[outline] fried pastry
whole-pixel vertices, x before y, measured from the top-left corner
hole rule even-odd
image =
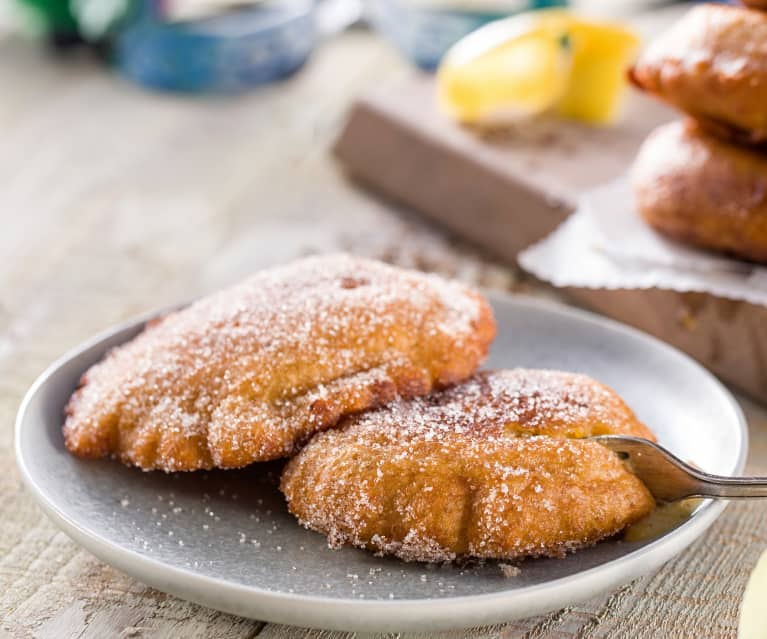
[[[290,510],[304,526],[327,535],[331,548],[349,544],[410,561],[438,562],[470,557],[508,559],[530,556],[557,556],[615,534],[653,509],[654,500],[641,481],[627,470],[615,454],[595,441],[581,438],[603,434],[623,434],[655,439],[615,392],[586,376],[543,370],[504,370],[479,373],[460,385],[414,400],[399,400],[381,409],[345,419],[338,428],[317,435],[284,469],[280,484]]]
[[[632,180],[638,212],[654,229],[676,240],[725,253],[748,260],[767,263],[767,154],[723,142],[704,133],[692,122],[675,122],[663,126],[654,131],[643,144],[632,169]]]
[[[650,44],[629,74],[635,85],[695,117],[714,134],[735,141],[758,144],[767,142],[767,13],[754,9],[711,4],[703,4],[692,9],[667,32]]]
[[[82,458],[112,455],[141,468],[175,471],[220,467],[231,468],[291,455],[312,433],[335,425],[344,415],[379,405],[398,397],[413,397],[468,378],[484,358],[496,331],[492,311],[482,296],[460,284],[358,258],[340,255],[310,258],[256,274],[244,282],[150,323],[138,337],[109,353],[104,360],[88,370],[68,404],[64,432],[66,447]]]

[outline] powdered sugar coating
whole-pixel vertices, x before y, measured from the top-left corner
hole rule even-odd
[[[143,334],[113,351],[84,375],[80,387],[69,402],[64,432],[67,448],[78,455],[92,457],[111,455],[146,469],[187,470],[215,467],[234,467],[289,455],[314,432],[335,425],[342,416],[397,398],[415,396],[467,378],[484,358],[496,329],[487,301],[467,287],[435,277],[345,255],[310,258],[256,274],[244,282],[149,324]]]
[[[337,430],[317,435],[286,467],[281,484],[291,510],[308,527],[327,534],[332,547],[352,544],[413,561],[449,561],[461,557],[512,559],[527,556],[558,555],[614,534],[649,511],[654,503],[647,489],[626,469],[612,452],[592,441],[578,439],[592,435],[614,433],[654,438],[614,391],[585,376],[552,371],[514,370],[479,373],[464,383],[422,398],[396,401],[381,409],[346,419]]]

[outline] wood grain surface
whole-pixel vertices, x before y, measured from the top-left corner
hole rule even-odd
[[[525,282],[516,271],[440,234],[402,212],[366,197],[346,183],[327,155],[351,98],[374,85],[408,72],[386,45],[365,32],[352,32],[322,47],[305,71],[287,82],[242,97],[193,99],[144,93],[84,57],[53,61],[37,48],[0,37],[0,419],[0,638],[73,639],[124,637],[197,639],[207,637],[281,639],[310,637],[340,639],[349,635],[267,624],[222,614],[152,590],[91,557],[48,522],[23,487],[13,461],[12,421],[26,388],[51,360],[96,331],[139,312],[216,289],[260,267],[309,252],[343,249],[454,276],[480,285],[550,296],[555,294]],[[705,537],[659,572],[591,601],[541,617],[498,626],[415,637],[551,639],[689,637],[734,638],[738,606],[749,571],[767,542],[767,509],[760,503],[733,503]],[[767,413],[746,401],[752,437],[749,470],[767,473]]]

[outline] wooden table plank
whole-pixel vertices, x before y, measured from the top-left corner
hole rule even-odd
[[[265,624],[218,613],[148,588],[91,557],[51,525],[21,486],[12,456],[12,422],[21,397],[34,378],[53,358],[96,331],[136,313],[216,289],[260,267],[308,252],[343,249],[457,277],[477,284],[556,297],[549,289],[531,286],[517,271],[434,231],[406,213],[369,198],[349,186],[326,155],[351,98],[375,84],[409,72],[386,45],[364,32],[352,32],[325,46],[302,73],[285,83],[235,99],[192,99],[141,92],[86,59],[56,62],[16,41],[0,40],[0,128],[3,132],[0,159],[0,424],[0,591],[0,638],[203,637],[318,637],[338,639],[352,635]],[[759,551],[767,544],[764,506],[739,504],[730,507],[705,538],[659,572],[592,601],[541,617],[493,627],[409,637],[547,638],[691,636],[734,637],[738,600]],[[767,472],[767,418],[763,409],[747,403],[752,435],[750,470]]]

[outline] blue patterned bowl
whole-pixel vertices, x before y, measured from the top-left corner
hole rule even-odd
[[[152,11],[137,12],[123,27],[116,37],[114,47],[115,62],[119,70],[130,79],[142,85],[161,89],[190,92],[236,92],[285,77],[302,66],[315,46],[314,4],[313,0],[286,0],[255,8],[191,22],[167,22]]]

